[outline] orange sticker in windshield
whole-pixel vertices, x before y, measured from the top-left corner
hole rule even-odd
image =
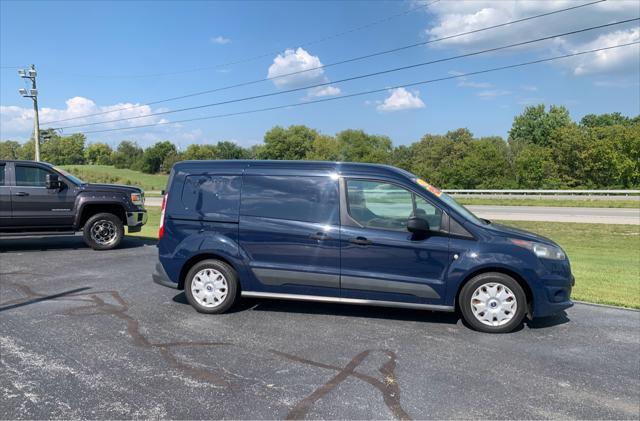
[[[430,192],[438,197],[440,197],[442,193],[439,189],[431,185],[425,181],[419,178],[417,180],[416,178],[417,185],[418,184]]]

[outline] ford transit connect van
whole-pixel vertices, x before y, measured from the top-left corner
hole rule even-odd
[[[159,260],[153,278],[157,283],[184,290],[189,303],[200,313],[223,313],[240,297],[272,298],[448,311],[458,311],[471,328],[486,332],[508,332],[520,325],[524,317],[547,316],[571,307],[570,294],[574,281],[566,254],[553,241],[535,234],[480,219],[444,193],[408,172],[389,166],[366,164],[296,161],[184,161],[176,164],[172,170],[163,202],[158,248]]]

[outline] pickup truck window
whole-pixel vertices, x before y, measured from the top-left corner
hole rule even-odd
[[[15,182],[16,186],[29,187],[46,187],[46,175],[50,173],[50,172],[46,170],[39,167],[19,165],[15,165]]]

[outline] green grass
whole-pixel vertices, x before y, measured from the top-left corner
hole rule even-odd
[[[541,198],[467,198],[458,196],[454,198],[460,203],[464,205],[493,205],[516,206],[540,206],[573,207],[606,208],[640,208],[640,200],[611,200],[607,199],[600,200],[578,199],[563,199]]]
[[[118,169],[112,166],[100,165],[67,165],[61,167],[72,174],[87,182],[102,183],[109,183],[133,185],[144,189],[147,196],[154,196],[154,191],[158,192],[166,187],[168,176],[161,174],[146,174],[141,172],[128,169]]]
[[[576,284],[571,297],[576,300],[634,308],[640,308],[640,227],[632,225],[614,225],[536,222],[500,221],[506,225],[510,225],[535,232],[552,239],[560,244],[568,254],[576,280]],[[140,233],[132,234],[156,240],[159,225],[160,211],[159,207],[150,207],[148,221]]]
[[[501,223],[532,231],[552,239],[561,245],[569,257],[576,282],[571,297],[576,300],[635,308],[640,308],[640,227],[633,225],[618,225],[562,223],[512,221],[502,221]]]

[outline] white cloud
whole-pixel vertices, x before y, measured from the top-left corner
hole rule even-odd
[[[282,89],[293,89],[311,85],[329,83],[329,80],[323,69],[319,68],[323,65],[318,56],[312,55],[302,48],[297,48],[296,50],[288,49],[283,53],[276,56],[268,70],[267,78],[277,78],[272,80],[275,86]],[[340,94],[341,90],[335,86],[327,85],[312,88],[307,91],[307,98],[333,96]],[[297,73],[288,76],[284,76],[292,73]]]
[[[340,94],[341,90],[337,87],[332,86],[328,85],[326,86],[309,89],[308,94],[309,97],[322,97],[335,96]]]
[[[403,88],[390,89],[390,96],[385,99],[383,103],[377,106],[377,111],[390,112],[404,110],[424,108],[425,106],[424,102],[419,97],[419,91],[410,92]]]
[[[132,117],[141,117],[136,119],[90,126],[66,129],[63,134],[103,129],[127,127],[166,122],[162,116],[148,116],[150,114],[167,110],[163,108],[152,109],[150,106],[137,103],[120,103],[102,106],[98,105],[91,99],[77,96],[66,100],[66,108],[54,108],[44,107],[39,110],[40,119],[42,128],[51,127],[60,127]],[[197,130],[187,131],[176,125],[161,125],[147,128],[143,131],[118,131],[92,134],[88,134],[89,140],[117,141],[129,137],[139,140],[141,144],[146,144],[170,137],[177,142],[190,140],[201,135]],[[0,139],[26,140],[32,135],[33,125],[33,111],[31,107],[11,106],[0,106]],[[114,111],[109,113],[90,117],[82,118],[51,124],[45,124],[49,121],[63,120],[88,114],[93,114],[108,111]]]
[[[573,73],[578,76],[581,75],[618,72],[634,65],[638,66],[639,63],[640,45],[632,45],[617,49],[607,50],[588,55],[578,57],[573,60]],[[628,43],[640,41],[640,27],[625,30],[621,30],[598,36],[595,40],[579,45],[574,45],[570,47],[573,52],[596,49],[608,46]]]
[[[312,55],[302,48],[298,48],[297,50],[289,49],[275,57],[271,66],[269,67],[267,77],[272,78],[279,77],[272,81],[277,88],[294,88],[317,83],[323,83],[328,81],[323,69],[316,69],[323,66],[318,56]],[[290,76],[278,77],[286,74],[294,73],[301,72]]]
[[[465,51],[471,51],[525,41],[568,31],[625,19],[636,16],[639,10],[638,0],[612,0],[557,14],[548,16],[430,44],[431,48],[454,48]],[[478,0],[474,1],[441,1],[430,6],[432,25],[426,29],[425,34],[430,39],[440,38],[577,5],[571,0]],[[638,27],[631,28],[631,23],[598,31],[591,31],[554,40],[530,44],[522,47],[501,51],[493,54],[511,54],[515,51],[530,50],[542,52],[546,55],[557,55],[618,44],[638,37]],[[607,72],[614,70],[637,71],[637,47],[633,46],[582,56],[578,59],[562,60],[557,65],[568,68],[575,76]]]
[[[226,44],[231,43],[231,39],[223,36],[218,36],[210,39],[210,42],[216,44],[222,45]]]
[[[481,98],[482,99],[495,99],[496,97],[510,95],[511,93],[510,91],[506,90],[495,89],[493,90],[484,90],[477,93],[477,96]]]

